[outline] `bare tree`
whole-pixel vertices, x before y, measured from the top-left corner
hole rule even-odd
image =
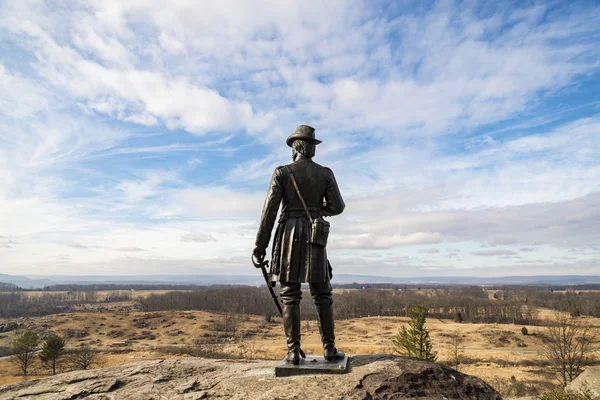
[[[558,374],[562,385],[565,386],[579,375],[582,366],[586,365],[589,355],[592,350],[591,346],[595,335],[588,326],[582,322],[563,313],[557,312],[551,324],[545,328],[543,348],[543,353],[552,366]]]
[[[100,358],[100,353],[96,350],[87,345],[85,345],[77,349],[71,350],[68,354],[68,359],[69,363],[73,369],[86,370],[96,366],[100,366],[102,364]]]
[[[28,371],[35,357],[35,353],[38,351],[39,337],[37,333],[28,330],[16,338],[12,343],[13,351],[14,353],[9,360],[14,364],[18,366],[25,378],[27,377]]]

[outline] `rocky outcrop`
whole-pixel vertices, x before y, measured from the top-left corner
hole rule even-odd
[[[600,366],[590,366],[566,387],[566,390],[572,392],[585,392],[589,391],[596,399],[600,398]]]
[[[0,324],[0,333],[4,333],[12,331],[17,329],[21,327],[22,325],[22,323],[10,322],[5,323],[7,324]]]
[[[182,358],[141,362],[94,370],[70,372],[43,379],[22,382],[0,387],[0,399],[26,399],[38,400],[79,399],[125,400],[144,399],[359,399],[481,399],[501,399],[500,395],[491,387],[480,379],[460,373],[450,368],[425,361],[387,355],[353,356],[351,373],[343,375],[310,375],[281,378],[274,378],[274,361],[224,360],[213,360],[197,358]]]

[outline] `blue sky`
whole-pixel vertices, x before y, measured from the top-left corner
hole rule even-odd
[[[275,167],[292,160],[284,139],[300,124],[312,124],[321,140],[315,161],[333,168],[348,207],[343,215],[332,219],[330,257],[337,273],[401,276],[490,276],[550,274],[600,274],[600,6],[597,2],[355,1],[229,1],[211,2],[154,0],[0,1],[0,272],[11,274],[252,274],[249,259],[270,175]]]

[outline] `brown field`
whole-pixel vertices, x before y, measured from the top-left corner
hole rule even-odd
[[[214,337],[217,333],[215,326],[224,321],[226,315],[199,311],[186,311],[142,312],[131,311],[131,302],[81,306],[82,311],[35,318],[22,318],[10,320],[21,324],[21,329],[34,329],[40,332],[52,331],[65,337],[69,348],[87,344],[102,351],[103,365],[112,365],[148,359],[162,359],[174,356],[175,350],[193,346],[197,339]],[[427,323],[438,358],[438,362],[448,362],[451,357],[451,335],[458,331],[462,339],[463,355],[465,362],[459,369],[463,372],[477,376],[491,383],[508,382],[513,375],[520,382],[542,389],[557,383],[554,376],[543,363],[543,358],[540,352],[541,337],[536,334],[544,328],[528,325],[529,335],[521,335],[521,325],[505,324],[472,324],[429,318]],[[268,323],[260,316],[236,315],[236,339],[223,345],[220,350],[235,357],[281,360],[285,353],[285,342],[280,318],[274,318]],[[349,355],[393,352],[390,343],[399,328],[409,320],[403,317],[371,317],[337,321],[337,346]],[[302,321],[302,344],[307,354],[319,354],[321,350],[317,321]],[[0,385],[21,380],[16,367],[6,358],[0,358]],[[0,334],[0,347],[8,347],[18,331]],[[600,318],[584,318],[587,324],[600,332]],[[32,378],[46,375],[45,371],[37,363],[30,374]],[[128,345],[124,348],[109,347],[115,341],[125,341]],[[551,318],[554,313],[549,310],[540,310],[540,317]],[[148,295],[149,291],[133,292],[138,296]],[[305,307],[312,307],[311,302],[303,301]],[[595,343],[594,348],[600,348],[600,343]],[[8,321],[0,319],[0,323]]]

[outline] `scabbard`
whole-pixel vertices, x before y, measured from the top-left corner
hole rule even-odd
[[[276,295],[272,285],[271,286],[271,281],[266,269],[264,262],[261,266],[262,273],[266,283],[271,296],[275,303],[281,317],[283,314],[282,308],[277,295]]]
[[[264,278],[268,289],[275,304],[279,312],[280,316],[283,316],[283,311],[277,295],[276,295],[272,285],[271,284],[271,280],[267,271],[266,266],[268,265],[268,261],[260,259],[260,263],[256,263],[252,256],[251,260],[254,266],[261,269]]]

